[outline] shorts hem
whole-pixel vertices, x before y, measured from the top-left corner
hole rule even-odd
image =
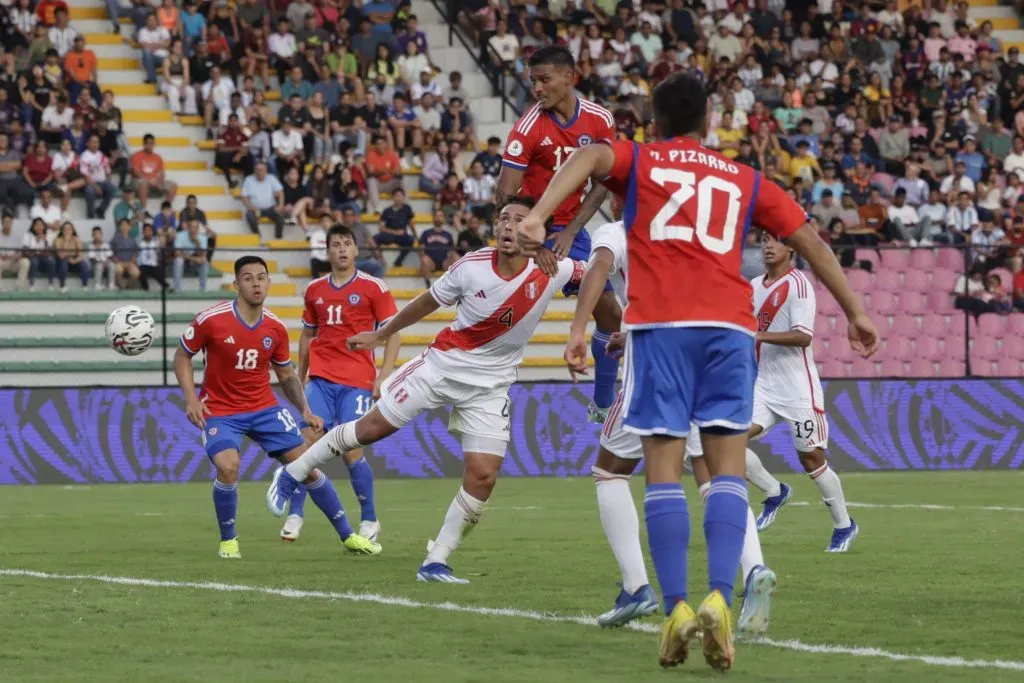
[[[400,417],[394,414],[387,405],[387,401],[381,400],[374,405],[389,424],[396,429],[400,429],[410,422],[412,420],[404,420]]]
[[[659,427],[646,429],[623,424],[623,431],[640,436],[665,436],[675,438],[685,438],[689,436],[690,430],[688,429],[684,431],[673,430],[666,428]]]
[[[740,423],[722,419],[706,420],[707,421],[697,420],[693,421],[699,429],[712,428],[721,428],[734,430],[738,432],[743,431],[747,431],[751,428],[752,422]]]

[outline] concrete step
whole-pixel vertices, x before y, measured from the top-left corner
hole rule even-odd
[[[88,45],[88,49],[91,49],[99,59],[111,58],[130,59],[138,59],[139,51],[132,46],[124,43],[102,44],[93,43]]]
[[[421,26],[425,25],[440,24],[444,23],[444,19],[442,15],[432,3],[426,0],[414,0],[412,7],[413,13],[416,15]]]
[[[1009,18],[1020,19],[1016,11],[1012,6],[983,6],[976,3],[971,3],[969,10],[969,16],[980,22],[987,19],[1002,18]]]

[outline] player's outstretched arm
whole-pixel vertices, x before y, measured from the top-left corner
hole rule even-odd
[[[562,232],[555,236],[553,250],[560,259],[567,256],[575,237],[580,231],[598,211],[608,196],[609,192],[605,186],[595,182],[591,190],[585,197],[574,217]]]
[[[538,224],[543,225],[564,200],[591,177],[604,178],[610,173],[616,158],[610,146],[601,144],[587,146],[572,154],[567,161],[554,176],[538,203],[533,209],[527,219],[534,225]]]
[[[758,332],[755,339],[759,342],[781,346],[798,347],[809,347],[812,341],[812,336],[804,332],[797,330],[790,330],[783,332]]]
[[[209,411],[204,402],[200,401],[197,395],[194,380],[194,374],[192,364],[192,356],[179,345],[174,356],[173,365],[176,378],[179,386],[184,394],[186,405],[186,413],[189,420],[196,426],[200,428],[205,428],[205,416]]]
[[[503,164],[499,173],[495,195],[495,203],[499,208],[503,206],[512,195],[516,194],[521,187],[524,171],[520,169]]]
[[[373,392],[373,397],[375,401],[380,398],[380,389],[383,383],[393,372],[401,345],[400,334],[394,334],[387,339],[385,346],[381,368],[375,381]]]
[[[375,331],[360,333],[348,339],[346,343],[352,350],[366,350],[373,349],[385,340],[397,334],[402,330],[422,319],[439,308],[440,304],[429,290],[418,296],[411,302],[403,308],[383,327]]]
[[[296,371],[293,363],[281,364],[274,363],[273,367],[282,392],[285,396],[301,413],[304,419],[314,433],[322,431],[323,427],[323,420],[311,412],[308,405],[302,383]]]
[[[871,356],[878,350],[880,342],[879,334],[873,323],[865,312],[859,299],[850,286],[834,254],[809,224],[805,224],[786,239],[787,244],[805,258],[814,272],[836,299],[848,319],[848,336],[852,347],[865,358]]]
[[[613,266],[613,257],[608,248],[598,247],[592,256],[580,286],[573,320],[571,324],[569,341],[563,356],[572,375],[586,373],[587,347],[585,336],[586,328],[603,290]]]

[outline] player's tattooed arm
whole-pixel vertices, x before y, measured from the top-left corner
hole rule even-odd
[[[303,385],[296,372],[294,364],[290,363],[286,365],[275,365],[274,369],[282,392],[285,396],[301,413],[303,418],[315,434],[323,430],[323,420],[311,412],[307,403]]]
[[[782,346],[795,347],[807,347],[811,345],[812,340],[812,336],[805,332],[794,329],[783,332],[757,332],[755,337],[757,342]]]
[[[585,197],[574,217],[562,232],[554,236],[554,243],[552,249],[558,258],[563,258],[567,256],[575,237],[598,211],[605,201],[609,193],[608,189],[604,185],[595,182],[591,190]]]
[[[615,159],[615,154],[611,147],[603,144],[587,145],[572,154],[556,174],[527,219],[535,225],[538,221],[542,226],[564,200],[577,188],[584,184],[591,177],[604,178],[611,172]],[[528,224],[524,229],[530,229]]]
[[[349,348],[355,350],[369,350],[378,346],[385,340],[396,335],[402,330],[409,326],[418,322],[431,313],[435,312],[441,305],[429,290],[417,296],[414,300],[404,307],[383,327],[375,331],[361,333],[349,338],[346,342]]]
[[[523,170],[510,167],[506,165],[502,165],[499,175],[497,185],[495,192],[495,201],[496,205],[500,210],[508,200],[512,196],[518,192],[522,184],[522,179],[524,174]]]

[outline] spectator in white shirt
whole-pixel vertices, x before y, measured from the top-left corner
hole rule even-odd
[[[45,141],[49,145],[54,146],[59,145],[62,132],[70,127],[73,119],[74,111],[68,104],[64,95],[60,94],[43,110],[40,121],[39,138]]]
[[[978,213],[971,200],[971,195],[966,191],[961,191],[958,196],[956,204],[949,209],[946,222],[954,235],[967,240],[971,234],[980,224]]]
[[[42,219],[34,219],[28,231],[23,238],[22,245],[23,249],[22,256],[29,261],[28,279],[29,291],[35,291],[35,279],[40,270],[48,276],[50,290],[54,290],[55,265],[53,260],[51,247],[53,239],[47,235],[46,226]]]
[[[746,13],[744,5],[742,1],[738,1],[733,4],[733,11],[729,13],[718,22],[720,26],[725,25],[733,35],[738,36],[741,34],[744,25],[750,21],[750,16]]]
[[[433,76],[433,71],[430,69],[425,69],[419,73],[419,80],[411,85],[410,96],[413,103],[418,103],[424,94],[428,93],[432,95],[435,102],[441,98],[442,92],[440,85]]]
[[[899,188],[894,191],[893,201],[887,209],[888,219],[895,224],[898,233],[911,235],[909,242],[912,247],[917,245],[924,235],[930,235],[930,219],[926,219],[923,223],[915,208],[906,203],[907,195],[906,189]]]
[[[441,116],[436,104],[434,95],[429,92],[424,92],[418,104],[413,107],[413,111],[420,123],[420,126],[424,136],[424,146],[431,147],[435,145],[438,137],[440,136]]]
[[[954,174],[946,177],[942,182],[940,186],[940,191],[948,197],[957,196],[961,193],[966,193],[972,198],[975,196],[976,188],[974,181],[969,177],[965,175],[966,171],[966,164],[962,161],[957,161],[954,166]]]
[[[116,265],[112,259],[112,251],[108,244],[104,241],[102,228],[97,226],[92,229],[92,240],[87,247],[87,259],[90,263],[95,290],[99,291],[105,288],[115,289],[116,275]],[[104,287],[103,278],[105,272],[107,283]]]
[[[507,24],[504,19],[499,19],[496,28],[496,34],[489,39],[488,44],[492,51],[491,59],[496,66],[504,68],[510,67],[514,63],[518,56],[519,52],[519,43],[518,39],[515,35],[508,32]]]
[[[273,133],[271,137],[271,145],[275,157],[277,173],[279,177],[284,177],[292,167],[296,168],[299,172],[299,182],[301,183],[304,170],[304,148],[302,136],[286,118],[282,123],[281,128]]]
[[[72,48],[74,43],[75,38],[78,34],[77,30],[69,25],[69,18],[67,10],[62,8],[58,8],[55,13],[56,24],[48,29],[48,37],[50,42],[62,60]]]
[[[159,25],[155,14],[151,14],[146,21],[146,25],[139,31],[136,39],[141,49],[141,60],[146,73],[146,83],[151,84],[156,83],[156,69],[161,66],[162,62],[169,55],[168,49],[171,43],[171,36],[167,29]]]
[[[1017,135],[1013,141],[1013,151],[1003,159],[1003,168],[1008,173],[1015,173],[1024,181],[1024,137]]]
[[[726,25],[719,23],[717,33],[711,37],[708,43],[709,51],[712,53],[715,65],[723,57],[728,58],[733,63],[743,51],[742,45],[736,35],[732,34],[730,30]]]
[[[30,261],[21,253],[22,240],[13,234],[13,214],[8,211],[4,210],[0,224],[0,276],[10,272],[16,273],[17,279],[16,289],[24,289],[27,285],[27,279],[30,267]]]
[[[236,115],[240,126],[244,127],[248,125],[248,119],[246,110],[242,103],[242,93],[238,92],[231,93],[228,107],[219,109],[219,122],[221,129],[226,128],[231,115]]]
[[[645,63],[649,65],[654,63],[662,50],[662,40],[659,34],[654,33],[650,23],[645,23],[641,25],[641,30],[633,34],[630,39],[630,44],[639,49]]]
[[[419,44],[414,40],[410,40],[406,46],[406,54],[398,57],[398,66],[401,79],[408,88],[418,80],[420,74],[425,71],[432,71],[431,64],[427,56],[419,52]]]
[[[214,65],[210,72],[210,79],[202,84],[201,91],[204,110],[204,120],[208,133],[212,135],[215,113],[230,108],[231,104],[231,97],[235,92],[236,88],[233,79],[228,75],[223,73],[219,65]]]
[[[52,201],[52,195],[51,190],[47,187],[43,187],[39,190],[39,196],[37,201],[31,208],[29,214],[29,219],[42,219],[48,234],[56,234],[62,220],[62,213],[58,204]]]
[[[470,174],[463,183],[463,187],[467,202],[467,208],[485,222],[490,224],[495,208],[494,198],[497,185],[495,178],[484,173],[484,168],[482,162],[474,160],[470,170]]]
[[[743,82],[738,77],[734,77],[732,84],[732,93],[736,109],[748,114],[752,111],[756,99],[752,91],[744,86]]]
[[[605,48],[601,61],[597,65],[595,71],[603,86],[610,91],[616,90],[624,74],[622,63],[618,60],[615,50],[609,46]]]
[[[1003,229],[995,226],[991,221],[987,221],[971,233],[969,237],[972,246],[971,255],[972,260],[971,271],[986,273],[993,268],[1001,266],[1005,260],[1005,251],[1001,248],[1009,243]]]
[[[290,70],[294,64],[294,60],[297,50],[297,45],[295,37],[291,32],[288,20],[282,17],[278,22],[278,30],[268,37],[268,46],[271,66],[277,70],[280,83],[284,83]]]
[[[89,136],[86,149],[79,160],[79,169],[86,183],[84,191],[88,219],[103,218],[116,192],[116,187],[110,180],[111,169],[109,161],[100,149],[100,141],[98,136],[94,134]],[[97,198],[101,199],[99,206],[95,206]]]

